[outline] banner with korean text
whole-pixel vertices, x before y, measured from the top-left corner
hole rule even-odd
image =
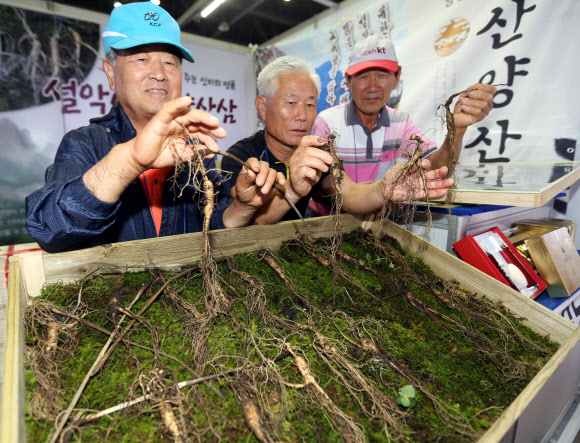
[[[89,120],[107,113],[116,99],[102,68],[103,53],[101,35],[106,20],[87,21],[0,4],[0,135],[0,241],[0,245],[31,242],[24,225],[24,200],[26,196],[43,185],[45,168],[51,164],[61,139],[66,132],[88,124]],[[182,94],[193,96],[193,107],[206,111],[219,118],[229,135],[219,143],[225,149],[241,138],[246,137],[255,127],[255,120],[246,107],[249,97],[253,99],[255,89],[248,91],[248,85],[253,85],[255,77],[252,60],[246,48],[230,50],[224,45],[214,45],[190,35],[182,35],[183,44],[194,54],[195,64],[184,61]]]
[[[472,172],[495,182],[500,189],[504,179],[497,163],[532,161],[580,161],[576,148],[580,127],[580,109],[578,105],[577,74],[580,64],[577,55],[580,38],[580,2],[569,0],[550,2],[538,0],[381,0],[351,3],[315,23],[260,49],[257,60],[261,66],[281,54],[295,55],[311,62],[322,78],[322,89],[318,104],[318,111],[350,100],[350,95],[344,77],[350,52],[354,44],[371,33],[393,39],[402,70],[402,80],[391,96],[389,105],[408,112],[427,136],[441,143],[447,131],[438,107],[452,95],[478,82],[496,85],[498,89],[491,114],[483,121],[470,127],[465,136],[460,161],[464,163],[481,163],[482,167]],[[565,201],[560,207],[564,214],[580,223],[580,204],[567,206]],[[556,175],[566,171],[551,171]]]

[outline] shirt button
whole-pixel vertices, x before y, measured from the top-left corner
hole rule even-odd
[[[106,128],[106,132],[109,133],[110,133],[111,129],[110,128]]]

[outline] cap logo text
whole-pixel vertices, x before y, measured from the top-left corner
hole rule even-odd
[[[148,21],[150,26],[157,27],[161,27],[162,23],[158,22],[159,18],[159,14],[158,13],[150,12],[146,12],[144,17],[145,21]]]
[[[361,58],[363,56],[369,55],[377,53],[378,52],[374,49],[370,50],[367,50],[360,54]]]
[[[360,54],[360,58],[361,57],[374,54],[386,54],[386,48],[384,47],[377,47],[376,49],[366,50]]]
[[[147,21],[151,20],[156,21],[159,19],[159,15],[158,13],[150,12],[146,12],[144,18]]]

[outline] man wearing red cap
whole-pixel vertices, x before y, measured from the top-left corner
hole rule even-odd
[[[46,185],[26,198],[26,223],[28,231],[47,252],[57,252],[116,242],[201,231],[204,217],[199,207],[204,198],[191,183],[188,161],[195,155],[192,145],[185,142],[189,135],[200,140],[210,151],[218,152],[218,147],[212,136],[223,137],[227,134],[216,117],[190,107],[191,97],[181,97],[182,57],[193,63],[192,54],[180,43],[181,34],[177,22],[162,8],[148,1],[127,4],[114,9],[103,33],[104,50],[107,58],[102,64],[111,88],[116,92],[117,100],[108,115],[91,120],[90,125],[72,131],[65,135],[57,152],[54,163],[46,171]],[[210,229],[245,226],[251,221],[257,209],[270,194],[277,178],[275,172],[266,167],[261,169],[257,159],[247,159],[252,170],[246,170],[235,183],[236,197],[232,199],[229,184],[218,173],[211,154],[204,162],[217,193]],[[176,163],[185,163],[185,168],[175,169]],[[280,177],[281,185],[286,181]]]
[[[435,142],[425,137],[407,113],[385,106],[391,93],[398,85],[401,74],[401,69],[391,40],[371,35],[356,44],[351,53],[349,65],[345,75],[347,84],[352,96],[351,101],[322,111],[317,117],[311,134],[326,137],[331,133],[338,134],[336,145],[337,154],[344,162],[343,166],[346,173],[356,182],[366,182],[380,179],[394,165],[394,161],[417,144],[409,139],[413,135],[420,135],[423,141],[424,158],[428,157],[434,169],[449,165],[450,157],[450,149],[454,149],[457,157],[460,153],[463,137],[468,126],[484,119],[493,107],[493,97],[496,91],[494,86],[483,84],[477,84],[470,87],[470,91],[459,98],[454,110],[454,120],[456,131],[454,147],[449,146],[448,139],[438,150]],[[311,207],[318,215],[328,214],[328,208],[321,204],[311,203]]]

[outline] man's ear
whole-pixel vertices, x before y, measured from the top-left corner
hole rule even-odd
[[[260,118],[264,121],[265,121],[267,112],[267,101],[266,97],[262,95],[258,95],[255,100],[255,104],[259,114]]]
[[[351,76],[347,74],[345,74],[345,77],[344,75],[349,91],[351,90]]]
[[[402,71],[402,66],[401,68],[400,64],[398,70],[396,74],[396,79],[394,84],[393,89],[397,88],[398,84],[400,80]]]
[[[115,90],[115,86],[114,69],[111,63],[108,59],[104,59],[103,62],[103,68],[108,79],[109,83],[110,89],[114,91]]]

